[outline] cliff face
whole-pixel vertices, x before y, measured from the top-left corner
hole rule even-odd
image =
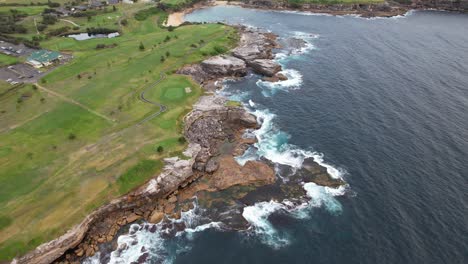
[[[327,13],[339,15],[348,14],[358,14],[365,17],[382,16],[392,16],[404,14],[406,12],[410,9],[431,9],[466,12],[468,11],[468,0],[404,0],[386,1],[382,3],[370,4],[334,4],[298,3],[285,0],[243,0],[242,5],[247,7],[273,9],[289,9],[306,11]]]
[[[412,0],[411,2],[411,6],[416,8],[429,9],[434,9],[450,11],[454,11],[467,12],[468,10],[468,0]]]

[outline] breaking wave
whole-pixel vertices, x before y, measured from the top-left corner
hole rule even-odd
[[[342,212],[342,206],[334,196],[345,195],[345,187],[334,189],[317,185],[311,182],[302,184],[307,197],[297,204],[288,200],[284,200],[281,202],[273,201],[268,201],[258,202],[251,206],[245,207],[242,215],[249,223],[251,227],[247,230],[247,234],[254,238],[258,238],[263,243],[275,249],[278,249],[291,244],[291,237],[285,232],[281,232],[270,222],[269,217],[275,214],[287,214],[297,219],[306,219],[310,217],[310,211],[319,207],[323,207],[329,212],[333,214],[338,214]]]
[[[257,86],[263,89],[262,94],[266,97],[272,96],[279,90],[283,90],[296,89],[300,88],[303,82],[303,78],[302,74],[298,71],[293,69],[285,69],[279,72],[288,78],[287,80],[275,82],[264,81],[260,79],[256,82]]]
[[[236,158],[237,162],[243,166],[248,160],[255,160],[262,157],[267,159],[274,163],[289,166],[297,169],[301,168],[303,163],[306,158],[313,158],[314,161],[320,165],[326,168],[328,173],[334,178],[342,178],[346,172],[342,168],[337,168],[330,164],[324,161],[324,154],[314,151],[304,150],[292,144],[289,144],[290,135],[285,132],[280,130],[275,126],[274,119],[276,115],[272,113],[267,109],[258,109],[250,112],[257,117],[257,121],[262,124],[258,130],[251,132],[257,139],[257,143],[254,144],[254,148],[250,148],[242,155]],[[255,104],[252,100],[250,104],[255,106]]]
[[[157,224],[144,223],[131,225],[127,234],[119,236],[117,240],[117,249],[111,252],[108,257],[109,261],[105,263],[114,264],[143,263],[158,263],[169,264],[173,262],[178,254],[185,252],[191,249],[190,242],[196,233],[204,231],[208,229],[223,229],[223,224],[219,222],[211,222],[209,218],[203,216],[204,210],[199,207],[195,200],[193,209],[181,213],[180,219],[174,219],[166,217],[164,220]],[[94,256],[84,260],[83,264],[99,264],[103,253],[101,252]]]

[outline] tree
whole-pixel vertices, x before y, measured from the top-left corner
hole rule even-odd
[[[186,143],[186,141],[185,137],[182,136],[178,138],[178,142],[181,144],[182,144]]]
[[[125,26],[128,25],[128,20],[127,19],[123,19],[120,21],[121,25]]]
[[[168,50],[166,53],[166,57],[169,57],[170,56],[170,52]]]
[[[162,146],[158,146],[157,148],[157,152],[160,153],[161,153],[165,150],[164,149]]]
[[[164,55],[163,57],[162,55],[160,61],[163,62],[165,61]]]
[[[169,26],[168,29],[169,33],[170,32],[174,31],[174,27],[173,26]]]
[[[142,52],[145,48],[142,42],[140,42],[139,48]]]
[[[118,10],[117,9],[115,5],[114,4],[113,9],[114,12]]]

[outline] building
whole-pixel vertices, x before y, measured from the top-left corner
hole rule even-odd
[[[58,62],[62,57],[62,56],[59,52],[53,51],[44,50],[40,50],[34,52],[27,58],[26,63],[36,68],[46,67],[51,65],[54,63]]]

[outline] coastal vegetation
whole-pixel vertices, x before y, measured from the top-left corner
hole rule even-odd
[[[8,260],[62,234],[96,208],[142,184],[161,170],[163,158],[180,154],[186,146],[181,133],[183,117],[202,93],[200,87],[186,76],[174,74],[175,70],[186,64],[197,62],[213,54],[228,50],[238,41],[235,29],[219,24],[187,25],[169,30],[160,25],[168,15],[161,10],[156,11],[151,4],[138,3],[98,12],[89,19],[85,17],[67,17],[79,27],[58,19],[39,34],[35,31],[34,19],[41,20],[40,15],[27,16],[17,22],[26,28],[27,32],[23,34],[12,33],[11,36],[20,36],[30,40],[36,39],[43,48],[65,52],[73,55],[73,61],[57,68],[45,76],[36,84],[24,84],[13,87],[6,83],[0,83],[0,216],[0,261]],[[66,26],[69,31],[82,32],[92,28],[105,28],[119,31],[121,36],[114,38],[92,39],[80,41],[70,38],[56,36],[48,33]],[[143,91],[148,100],[160,103],[167,107],[165,112],[154,116],[160,109],[155,105],[139,100]],[[9,63],[6,58],[0,57],[1,63]]]

